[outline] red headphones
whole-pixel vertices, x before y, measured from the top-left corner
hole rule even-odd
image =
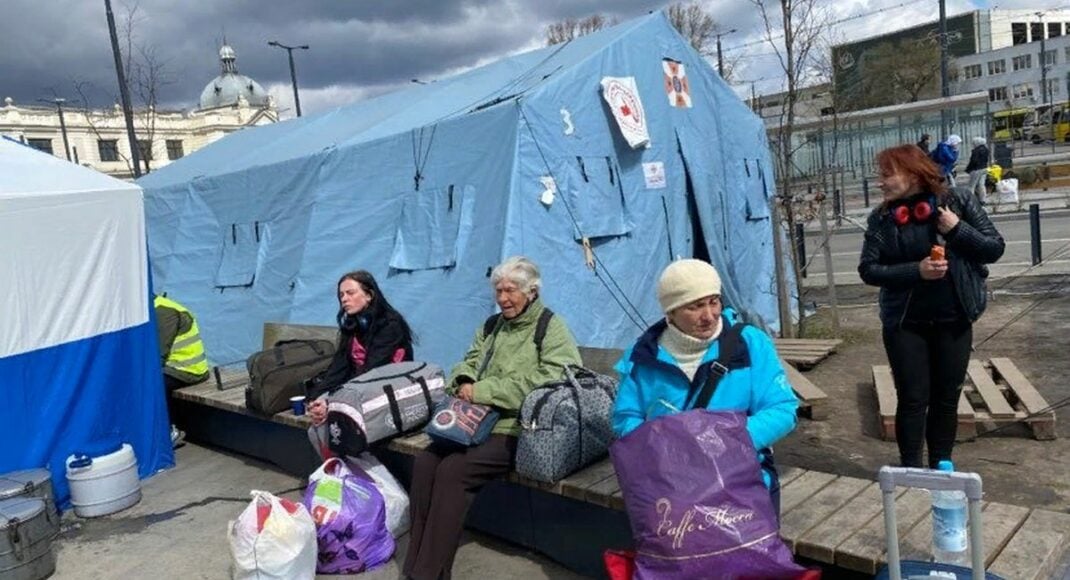
[[[907,225],[912,219],[915,223],[924,224],[931,220],[935,212],[935,196],[928,197],[911,203],[907,201],[900,202],[894,205],[890,210],[891,215],[896,224],[900,226]]]

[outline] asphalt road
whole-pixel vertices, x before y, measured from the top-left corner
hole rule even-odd
[[[1070,210],[1041,210],[1041,264],[1033,268],[1031,260],[1030,225],[1027,212],[995,216],[994,223],[1007,242],[1007,248],[1001,260],[990,267],[992,280],[1012,276],[1025,276],[1063,274],[1070,273]],[[857,268],[863,235],[862,230],[856,227],[846,227],[829,236],[836,285],[862,283],[857,273]],[[809,230],[806,235],[806,249],[809,265],[803,287],[826,286],[825,261],[821,245],[824,236],[819,232]]]

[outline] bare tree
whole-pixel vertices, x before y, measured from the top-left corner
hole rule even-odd
[[[828,8],[819,0],[750,0],[757,10],[764,25],[766,39],[773,49],[785,77],[787,88],[782,111],[774,138],[779,186],[778,203],[774,203],[775,224],[779,224],[781,209],[785,215],[784,220],[789,235],[794,235],[796,222],[793,207],[795,196],[793,174],[795,168],[793,158],[796,148],[793,137],[796,107],[800,87],[815,76],[815,62],[822,37],[828,28],[829,18]],[[783,250],[779,231],[774,231],[774,247],[777,257],[778,290],[782,333],[789,337],[793,334],[787,286],[782,256]],[[794,243],[789,249],[797,281],[801,279],[800,260]],[[801,318],[802,308],[801,292],[796,302]],[[769,5],[778,4],[779,10],[770,10]]]
[[[546,42],[547,46],[568,42],[580,36],[614,25],[618,21],[609,19],[601,14],[594,14],[582,19],[567,18],[549,25],[546,31]]]
[[[715,50],[710,47],[717,31],[717,26],[712,16],[697,2],[688,3],[678,2],[669,6],[666,11],[667,17],[673,26],[690,44],[696,50],[705,56],[715,55]]]
[[[122,37],[125,45],[124,57],[125,77],[138,101],[135,110],[136,120],[140,126],[141,137],[138,141],[145,174],[151,171],[152,151],[156,135],[157,107],[161,90],[174,82],[168,71],[168,64],[160,57],[155,45],[137,41],[136,29],[144,21],[139,12],[139,4],[126,5],[126,13],[120,24]],[[144,141],[145,147],[141,148]]]
[[[168,64],[159,56],[155,46],[136,41],[136,26],[144,20],[139,14],[139,8],[137,4],[125,7],[125,12],[118,24],[123,45],[122,55],[125,76],[135,100],[134,123],[135,135],[139,148],[143,142],[146,146],[140,150],[144,175],[150,172],[152,159],[151,150],[156,136],[157,106],[162,88],[174,82],[168,71]],[[104,130],[115,130],[111,125],[112,121],[123,123],[121,110],[92,110],[93,94],[99,91],[92,83],[76,79],[71,82],[78,97],[79,110],[87,126],[98,142],[112,139]],[[133,175],[132,157],[116,146],[116,154],[126,165],[129,172]],[[119,96],[113,92],[110,96],[114,103],[119,103]]]
[[[669,6],[666,10],[667,17],[673,26],[689,43],[694,49],[704,56],[716,56],[716,39],[719,27],[714,19],[699,2],[678,2]],[[738,56],[724,63],[723,79],[729,80]]]

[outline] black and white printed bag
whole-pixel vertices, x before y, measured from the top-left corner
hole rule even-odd
[[[521,430],[516,458],[516,470],[519,474],[534,480],[553,483],[604,457],[614,437],[611,424],[612,407],[617,391],[617,381],[611,378],[579,366],[567,366],[563,380],[546,384],[537,388],[527,395],[520,411]]]

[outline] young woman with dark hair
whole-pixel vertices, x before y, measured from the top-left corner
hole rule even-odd
[[[413,334],[404,317],[391,306],[372,275],[366,271],[361,270],[344,274],[339,280],[337,286],[339,309],[336,317],[339,329],[338,348],[328,369],[313,381],[308,394],[309,403],[308,411],[315,426],[321,425],[326,419],[327,407],[324,395],[332,392],[351,379],[372,369],[391,363],[413,360]]]
[[[958,190],[949,190],[940,169],[915,145],[904,145],[883,150],[876,156],[883,201],[868,218],[858,271],[864,283],[880,287],[879,301],[884,343],[897,393],[896,434],[902,466],[923,467],[923,443],[928,447],[928,466],[935,468],[940,460],[951,460],[957,425],[957,405],[972,347],[972,324],[985,311],[987,266],[1002,257],[1005,243],[974,196]]]

